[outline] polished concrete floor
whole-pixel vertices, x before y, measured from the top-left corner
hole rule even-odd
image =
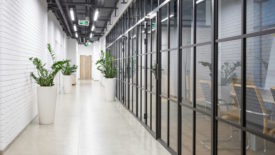
[[[170,153],[165,148],[151,136],[141,124],[118,102],[105,102],[103,89],[98,82],[86,81],[80,81],[74,88],[72,94],[61,94],[58,96],[55,125],[39,125],[37,119],[33,121],[11,145],[3,155],[166,155]]]

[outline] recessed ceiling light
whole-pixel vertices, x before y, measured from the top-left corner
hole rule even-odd
[[[77,27],[74,23],[73,28],[75,32],[77,31]]]
[[[75,33],[75,37],[78,38],[78,33]]]
[[[70,16],[72,21],[75,21],[75,17],[73,8],[70,8]]]
[[[92,38],[93,37],[93,33],[90,33],[90,38]]]
[[[99,11],[97,10],[95,10],[94,17],[94,21],[97,21],[99,13]]]
[[[197,0],[196,3],[197,4],[201,3],[202,2],[206,0]]]
[[[94,24],[91,29],[91,31],[94,31],[95,28]]]

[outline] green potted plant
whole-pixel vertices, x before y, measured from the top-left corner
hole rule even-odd
[[[31,76],[36,82],[39,86],[37,88],[38,102],[38,106],[39,120],[40,124],[51,124],[54,122],[57,92],[56,86],[55,88],[54,84],[54,79],[57,74],[62,68],[64,64],[68,62],[67,60],[61,61],[56,61],[55,59],[55,55],[51,48],[50,44],[48,44],[48,51],[50,54],[53,61],[53,63],[50,70],[46,68],[46,64],[42,63],[42,62],[39,58],[35,57],[28,58],[33,64],[36,68],[37,72],[36,76],[32,71]]]
[[[101,77],[100,75],[100,82],[103,87],[104,85],[104,81],[103,83],[104,77],[103,68],[105,56],[104,58],[104,53],[102,50],[101,53],[100,57],[97,61],[96,63],[97,67],[97,71],[98,69],[102,75]]]
[[[96,62],[97,68],[103,75],[104,77],[104,82],[105,92],[106,100],[109,101],[113,101],[115,97],[115,95],[116,73],[117,71],[113,63],[114,61],[114,57],[112,56],[111,55],[109,51],[105,52],[105,54],[102,52],[100,59]]]
[[[69,61],[63,65],[62,69],[63,79],[64,93],[71,93],[72,89],[72,74],[76,72],[77,68],[77,67],[78,66],[74,65],[71,66]]]

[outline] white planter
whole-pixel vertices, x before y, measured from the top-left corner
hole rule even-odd
[[[64,74],[63,79],[64,93],[71,93],[72,89],[72,76],[70,75],[65,75]]]
[[[103,77],[102,76],[101,82],[101,86],[105,87],[105,79],[107,78]]]
[[[106,101],[114,101],[115,99],[115,92],[116,78],[104,78],[104,83],[105,95]]]
[[[101,86],[105,87],[104,86],[104,80],[105,78],[101,73],[100,78],[100,82]]]
[[[44,87],[38,86],[37,90],[38,98],[38,104],[39,122],[41,124],[50,124],[54,123],[55,116],[56,102],[57,92],[57,88],[54,86],[48,87]]]

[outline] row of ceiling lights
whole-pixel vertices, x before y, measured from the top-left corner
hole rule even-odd
[[[75,21],[75,16],[73,8],[70,8],[70,16],[72,21]],[[94,22],[97,21],[99,14],[99,12],[96,8],[94,15],[94,19],[93,17]],[[75,33],[75,37],[78,38],[77,28],[76,24],[73,24],[73,29]],[[94,37],[93,36],[93,33],[91,32],[93,32],[95,28],[94,23],[91,29],[90,38]]]

